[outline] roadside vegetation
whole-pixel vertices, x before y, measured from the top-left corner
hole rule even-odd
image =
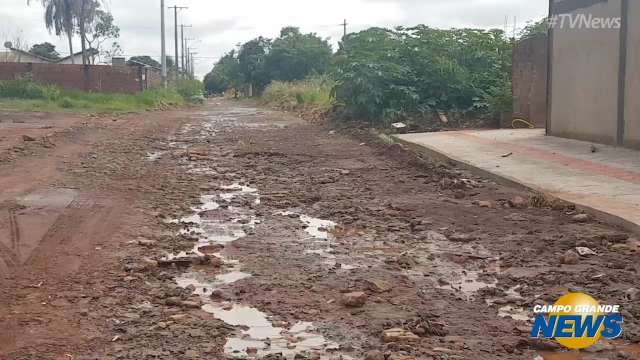
[[[183,105],[189,102],[197,102],[202,92],[202,86],[200,82],[191,80],[181,82],[174,88],[149,90],[136,94],[114,94],[64,90],[54,86],[38,84],[26,79],[0,81],[0,110],[21,111],[42,111],[51,112],[56,111],[90,113],[115,113],[134,112],[164,109]]]
[[[327,40],[312,34],[303,34],[296,28],[288,27],[283,29],[279,37],[273,40],[260,37],[250,41],[222,57],[205,79],[205,88],[211,94],[232,92],[239,96],[261,96],[264,101],[281,107],[308,106],[334,107],[343,119],[366,120],[375,125],[385,126],[392,122],[402,121],[423,124],[437,122],[441,113],[459,121],[467,119],[493,120],[511,109],[511,73],[512,39],[507,38],[502,30],[457,29],[443,30],[420,25],[412,28],[373,28],[347,35],[340,43],[337,51],[333,53]]]
[[[334,102],[332,91],[335,86],[335,82],[330,76],[314,76],[306,79],[292,82],[275,81],[269,84],[262,95],[262,99],[267,103],[283,109],[292,110],[301,107],[310,107],[327,111],[333,106]]]

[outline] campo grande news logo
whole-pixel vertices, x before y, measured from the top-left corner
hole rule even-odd
[[[535,318],[530,337],[537,338],[554,339],[563,346],[572,349],[583,349],[593,346],[601,339],[614,339],[621,336],[623,319],[619,305],[601,305],[592,297],[583,293],[571,293],[562,297],[553,305],[538,305],[534,307]]]

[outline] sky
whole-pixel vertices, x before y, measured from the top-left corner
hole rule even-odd
[[[329,38],[334,47],[342,35],[342,22],[346,18],[349,32],[356,32],[373,26],[390,27],[421,24],[441,28],[466,27],[503,29],[508,22],[508,31],[525,26],[528,21],[542,19],[548,12],[548,0],[331,0],[315,1],[293,0],[228,0],[224,1],[206,0],[166,0],[166,7],[177,5],[189,7],[180,11],[178,23],[194,26],[186,30],[186,36],[197,39],[192,42],[196,52],[196,73],[200,77],[207,73],[219,57],[239,44],[261,35],[272,38],[277,36],[283,26],[298,26],[304,32],[314,32],[324,38]],[[105,8],[112,12],[116,23],[121,29],[120,43],[124,56],[147,55],[160,59],[160,0],[106,0]],[[59,53],[68,55],[67,40],[48,33],[43,22],[43,10],[40,0],[32,0],[28,7],[27,0],[2,0],[3,5],[0,9],[0,42],[19,41],[28,45],[48,41],[56,45]],[[173,11],[166,10],[167,51],[170,56],[174,53]],[[75,50],[79,49],[79,38],[75,38]]]

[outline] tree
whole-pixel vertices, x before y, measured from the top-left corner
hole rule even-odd
[[[147,55],[143,55],[141,56],[136,56],[130,57],[128,61],[127,62],[128,65],[140,65],[135,63],[140,63],[153,67],[157,68],[161,68],[162,65],[158,61]],[[172,67],[174,63],[173,62],[173,58],[168,56],[166,58],[168,68]]]
[[[108,49],[104,49],[103,45],[106,41],[118,39],[120,36],[120,28],[114,24],[114,19],[112,14],[99,9],[99,4],[95,4],[96,8],[91,17],[91,23],[88,23],[85,36],[87,44],[90,49],[94,49],[98,51],[98,56],[104,55],[108,55]],[[119,48],[119,45],[114,40],[112,48]],[[92,55],[91,62],[95,64],[95,56]]]
[[[57,36],[61,36],[64,32],[68,38],[69,50],[72,61],[73,61],[73,43],[72,39],[75,31],[76,15],[77,0],[41,0],[42,4],[45,10],[44,18],[46,27],[49,32],[54,31]],[[26,0],[29,5],[31,0]]]
[[[233,88],[237,90],[242,85],[242,79],[239,70],[239,64],[236,51],[233,50],[222,57],[215,65],[211,72],[206,75],[204,79],[204,83],[207,93],[212,94],[221,94],[228,90]]]
[[[130,58],[127,62],[128,65],[138,65],[135,63],[140,63],[145,64],[152,67],[160,68],[161,64],[157,61],[149,56],[145,55],[143,56],[135,56]]]
[[[249,96],[253,96],[255,89],[259,92],[263,90],[270,81],[265,65],[266,57],[270,50],[271,46],[271,40],[261,36],[242,45],[238,55],[238,61],[239,71],[249,87],[248,94]]]
[[[266,59],[266,69],[272,80],[289,81],[299,80],[303,79],[312,73],[317,73],[321,74],[327,71],[330,64],[332,53],[331,47],[327,40],[324,40],[313,33],[305,34],[301,34],[299,28],[295,27],[286,27],[281,30],[280,37],[274,40],[270,51]]]
[[[48,42],[43,42],[45,43],[37,44],[33,45],[29,51],[31,53],[50,60],[56,60],[60,59],[60,55],[56,50],[54,45]]]
[[[520,31],[519,35],[519,39],[522,40],[533,37],[543,35],[541,36],[545,36],[548,34],[549,24],[547,17],[540,20],[541,21],[533,22],[529,21],[525,27]]]

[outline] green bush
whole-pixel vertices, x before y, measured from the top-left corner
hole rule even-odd
[[[58,87],[39,84],[33,82],[28,79],[19,79],[21,80],[0,81],[0,98],[12,99],[14,107],[22,110],[26,108],[52,110],[59,108],[68,110],[75,109],[97,112],[126,112],[158,109],[183,105],[188,98],[183,97],[176,89],[154,89],[135,94],[101,93],[70,90],[62,90]],[[30,101],[29,105],[21,105],[16,102]],[[197,94],[202,96],[202,90]]]
[[[309,106],[328,108],[333,105],[332,90],[336,83],[327,76],[314,76],[302,81],[290,82],[272,82],[264,91],[262,98],[265,102],[277,106],[282,107]]]
[[[428,118],[441,111],[481,117],[491,115],[489,108],[504,106],[504,85],[510,83],[511,59],[511,45],[501,30],[456,29],[448,30],[433,29],[422,25],[412,28],[385,29],[374,28],[347,36],[343,41],[334,59],[334,76],[336,80],[336,99],[345,109],[347,115],[383,123],[410,118]]]
[[[70,98],[66,97],[63,97],[59,102],[59,106],[66,109],[69,109],[74,107],[74,103],[73,102]]]
[[[49,99],[54,100],[58,98],[60,94],[60,90],[53,86],[38,84],[26,78],[22,79],[4,81],[0,81],[0,98],[32,99]]]
[[[183,98],[188,100],[194,97],[203,96],[204,92],[204,86],[202,82],[198,80],[179,80],[176,85],[176,90]]]

